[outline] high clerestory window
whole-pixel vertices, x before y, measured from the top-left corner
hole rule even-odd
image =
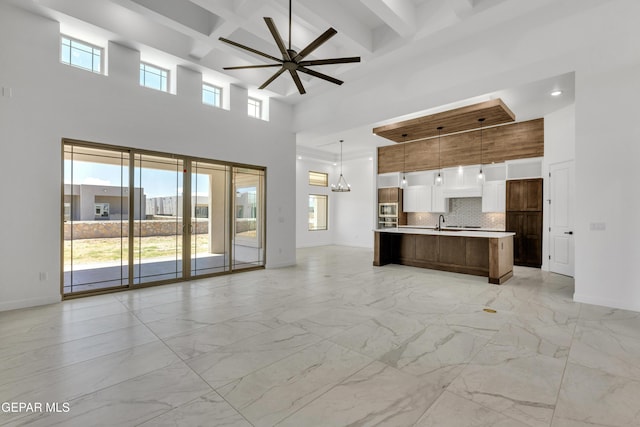
[[[220,108],[222,107],[222,88],[207,83],[203,83],[202,90],[202,100],[203,104],[209,105]]]
[[[61,42],[60,59],[62,63],[90,71],[96,73],[102,74],[102,68],[103,49],[83,41],[66,36],[61,36]]]
[[[262,119],[262,102],[260,99],[249,97],[248,100],[248,116],[251,117]]]
[[[309,185],[314,186],[328,187],[328,174],[326,173],[310,171],[308,173],[309,181]]]
[[[169,70],[167,70],[151,64],[140,62],[140,85],[146,87],[166,92],[168,91],[168,84]]]

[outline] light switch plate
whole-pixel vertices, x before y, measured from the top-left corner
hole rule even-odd
[[[606,223],[602,222],[593,222],[595,223],[590,223],[590,230],[593,231],[602,231],[606,230]]]

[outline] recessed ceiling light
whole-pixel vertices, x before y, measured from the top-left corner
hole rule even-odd
[[[333,166],[337,166],[337,162],[336,164],[334,161]]]
[[[302,159],[302,156],[299,156],[297,157],[299,161],[300,160]]]
[[[555,97],[560,96],[563,92],[560,90],[555,90],[550,93],[550,95]]]

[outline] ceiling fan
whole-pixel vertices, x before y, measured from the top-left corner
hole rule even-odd
[[[225,38],[220,37],[219,40],[226,43],[272,60],[276,62],[275,64],[224,67],[223,70],[249,69],[258,68],[281,67],[278,71],[260,86],[259,89],[264,89],[278,77],[286,71],[288,71],[292,77],[300,94],[305,94],[306,91],[299,77],[298,71],[330,82],[339,85],[343,84],[343,81],[306,67],[310,66],[347,63],[360,62],[360,57],[349,57],[314,60],[303,60],[306,57],[336,34],[338,33],[334,28],[330,28],[299,52],[297,52],[291,48],[291,25],[292,19],[291,4],[291,0],[289,0],[289,41],[287,49],[271,17],[264,17],[265,22],[275,41],[282,55],[282,59],[273,56]]]

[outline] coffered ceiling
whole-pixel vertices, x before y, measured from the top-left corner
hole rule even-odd
[[[314,69],[346,82],[340,86],[306,75],[300,75],[308,94],[300,95],[290,77],[281,75],[265,90],[265,94],[292,105],[294,112],[293,130],[300,148],[334,154],[339,152],[338,139],[345,139],[344,150],[346,156],[353,152],[374,151],[376,146],[392,143],[371,133],[371,128],[501,97],[519,121],[534,118],[573,102],[573,74],[567,70],[539,81],[509,82],[490,90],[468,91],[475,97],[462,99],[444,95],[445,79],[425,82],[420,75],[435,74],[454,77],[460,70],[473,68],[473,64],[464,63],[458,58],[492,58],[500,65],[504,59],[515,56],[504,43],[511,42],[508,34],[516,34],[526,40],[527,32],[605,1],[603,0],[362,0],[293,0],[292,48],[299,50],[332,26],[339,33],[311,54],[308,59],[361,56],[361,63],[318,66]],[[51,18],[74,31],[99,34],[104,38],[140,50],[143,56],[164,55],[178,64],[254,91],[273,74],[273,68],[225,71],[222,67],[267,64],[269,60],[220,42],[218,37],[224,37],[278,57],[280,53],[262,17],[272,17],[284,40],[288,39],[288,0],[1,0]],[[547,100],[548,88],[570,85],[562,99]],[[482,38],[492,41],[491,45],[481,45]],[[387,100],[383,109],[379,108],[381,98]],[[430,96],[437,89],[440,99]]]
[[[222,67],[269,63],[267,59],[221,43],[217,38],[224,37],[279,57],[279,52],[262,18],[272,17],[284,39],[288,39],[288,0],[9,0],[14,3],[61,21],[66,26],[87,24],[109,34],[110,38],[143,51],[147,48],[167,53],[181,59],[191,66],[223,74],[232,81],[250,88],[257,88],[273,73],[273,69],[223,71]],[[351,56],[362,56],[362,63],[318,66],[313,69],[349,82],[348,70],[358,67],[365,70],[373,66],[376,58],[391,53],[399,46],[417,42],[445,26],[456,24],[506,0],[293,0],[292,48],[299,51],[331,26],[339,33],[307,58],[312,59]],[[269,87],[269,94],[294,104],[300,101],[300,96],[290,78],[283,76]],[[325,89],[332,84],[304,74],[303,79],[310,96]]]

